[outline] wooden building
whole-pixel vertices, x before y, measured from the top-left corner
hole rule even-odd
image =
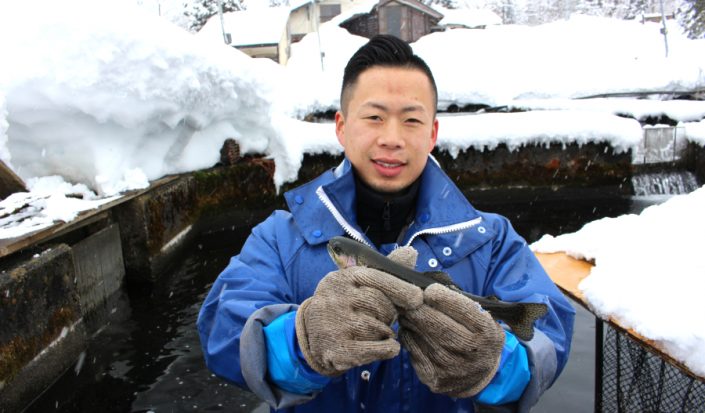
[[[416,0],[380,0],[369,13],[355,15],[339,24],[353,34],[370,38],[378,34],[389,34],[394,35],[409,43],[414,42],[423,36],[439,29],[438,24],[444,15]]]

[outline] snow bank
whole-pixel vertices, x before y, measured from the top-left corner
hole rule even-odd
[[[292,46],[292,55],[287,64],[287,71],[293,80],[291,84],[290,94],[297,97],[292,113],[300,117],[313,112],[338,109],[340,92],[345,65],[353,54],[369,40],[365,38],[352,35],[344,29],[328,22],[320,26],[319,33],[314,32],[307,35],[299,42]],[[321,52],[324,56],[321,62]]]
[[[705,207],[705,186],[687,195],[676,196],[661,204],[647,208],[639,215],[626,215],[615,218],[606,218],[589,223],[577,232],[556,237],[546,235],[530,246],[534,251],[547,253],[563,251],[577,258],[594,260],[595,265],[590,274],[579,286],[591,307],[604,318],[613,317],[626,327],[631,328],[641,335],[662,344],[668,353],[701,376],[705,376],[705,326],[700,319],[702,312],[702,293],[705,289],[705,264],[702,259],[703,247],[701,234],[705,233],[705,220],[701,218]]]
[[[691,122],[683,123],[682,125],[685,129],[685,133],[688,139],[689,140],[697,143],[701,146],[705,146],[705,119],[698,122]]]
[[[582,111],[538,111],[537,112],[497,113],[470,115],[446,116],[439,117],[439,130],[438,147],[447,150],[454,158],[460,151],[472,147],[479,150],[491,150],[501,143],[506,144],[511,151],[527,143],[542,144],[546,145],[557,142],[575,142],[581,145],[590,142],[608,141],[619,152],[627,151],[642,139],[642,128],[636,120],[622,118],[606,113]]]
[[[110,1],[101,1],[101,13],[93,12],[94,2],[73,1],[68,3],[43,2],[3,7],[0,19],[0,38],[17,40],[0,44],[0,55],[12,58],[12,64],[1,68],[0,89],[6,96],[7,145],[18,175],[25,179],[58,174],[73,182],[83,182],[100,193],[108,195],[132,186],[131,176],[142,174],[141,183],[169,174],[209,167],[218,160],[219,150],[225,137],[235,137],[245,151],[266,152],[274,135],[270,113],[272,97],[265,76],[272,71],[261,61],[252,59],[224,45],[204,42],[161,19],[143,14],[141,10]]]
[[[627,98],[564,99],[520,99],[509,102],[507,106],[512,109],[527,110],[571,110],[599,112],[632,117],[638,120],[645,120],[650,117],[657,118],[664,116],[679,122],[692,122],[705,118],[705,101],[685,100],[658,100]]]
[[[541,98],[572,98],[589,96],[607,92],[627,92],[653,90],[692,90],[705,84],[705,61],[693,57],[705,55],[705,42],[689,40],[674,27],[669,33],[669,57],[665,57],[664,43],[658,24],[576,15],[570,19],[538,26],[490,26],[484,30],[467,30],[459,29],[435,33],[423,37],[411,46],[430,65],[438,84],[440,106],[456,103],[471,102],[499,106],[516,99]]]

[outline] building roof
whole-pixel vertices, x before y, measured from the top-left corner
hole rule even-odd
[[[380,7],[392,2],[395,2],[418,10],[422,12],[438,19],[442,19],[444,17],[443,14],[434,9],[430,7],[425,5],[417,0],[380,0],[377,7]]]
[[[223,25],[226,33],[230,33],[233,46],[261,45],[270,44],[278,44],[286,28],[290,10],[286,7],[269,7],[249,10],[223,13]],[[220,17],[216,14],[209,19],[199,33],[222,41],[223,37],[221,28]]]
[[[352,9],[343,15],[340,15],[335,18],[336,24],[340,25],[348,21],[356,19],[371,13],[379,7],[391,2],[395,2],[418,10],[440,20],[443,18],[443,14],[436,10],[423,4],[416,0],[378,0],[370,0],[364,3],[359,8]]]

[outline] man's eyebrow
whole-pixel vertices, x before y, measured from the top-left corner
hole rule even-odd
[[[383,104],[376,102],[366,102],[360,106],[365,107],[369,107],[387,112],[389,112],[389,108]],[[419,104],[420,105],[411,105],[403,107],[401,110],[402,113],[415,112],[425,112],[424,106]]]
[[[425,112],[425,109],[423,105],[411,105],[402,108],[402,113],[415,112],[419,111],[420,112]]]
[[[387,112],[388,110],[387,106],[384,105],[380,103],[374,102],[366,102],[361,105],[363,108],[366,107],[376,109]]]

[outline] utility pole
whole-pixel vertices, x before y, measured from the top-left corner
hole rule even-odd
[[[224,23],[223,11],[222,4],[222,0],[218,0],[218,12],[220,20],[221,28],[222,33],[224,42],[227,45],[229,45],[231,41],[229,34],[225,32]]]
[[[660,30],[664,37],[665,49],[665,55],[667,58],[669,53],[668,48],[667,33],[666,20],[664,12],[664,9],[663,0],[660,0],[660,7],[662,26],[661,30]]]
[[[313,8],[313,18],[315,23],[315,27],[317,35],[318,43],[319,54],[321,66],[321,71],[324,72],[324,53],[322,49],[321,42],[321,37],[319,28],[320,24],[320,20],[319,11],[316,5],[317,0],[311,0],[311,4]]]

